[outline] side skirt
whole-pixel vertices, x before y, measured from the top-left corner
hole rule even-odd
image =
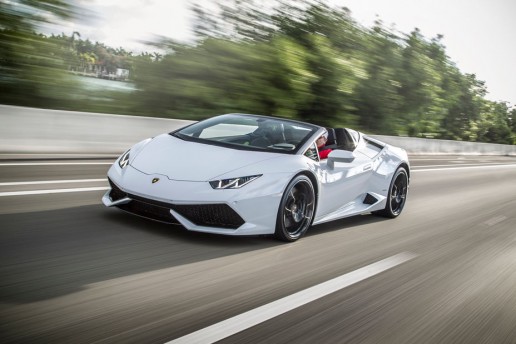
[[[335,211],[331,213],[321,216],[316,215],[312,225],[315,225],[339,219],[356,215],[373,212],[373,211],[380,210],[384,208],[386,203],[386,197],[375,193],[370,192],[361,195],[354,200],[344,205]]]

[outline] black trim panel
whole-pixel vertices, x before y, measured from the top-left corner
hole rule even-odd
[[[170,212],[171,209],[175,211],[193,223],[199,226],[236,229],[245,223],[241,216],[237,213],[228,205],[223,203],[209,204],[193,204],[189,205],[169,203],[151,199],[124,192],[113,182],[108,178],[110,184],[112,188],[110,195],[112,202],[124,198],[129,198],[132,200],[127,203],[116,205],[119,209],[144,217],[162,222],[174,224],[180,224]]]

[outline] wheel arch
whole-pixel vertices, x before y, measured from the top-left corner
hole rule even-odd
[[[407,173],[407,177],[410,183],[410,170],[408,164],[406,162],[402,162],[398,167],[397,169],[401,167],[404,168]]]
[[[314,215],[312,218],[312,223],[313,223],[317,210],[319,198],[319,188],[318,181],[316,177],[312,172],[307,170],[303,170],[296,174],[292,179],[293,179],[300,175],[304,175],[310,179],[314,188],[315,196],[315,200]]]

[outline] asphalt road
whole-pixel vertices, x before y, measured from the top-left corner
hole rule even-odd
[[[516,343],[516,157],[448,157],[412,156],[412,175],[408,201],[403,214],[394,220],[364,215],[316,226],[298,242],[286,244],[267,237],[227,237],[188,232],[180,227],[151,222],[101,205],[100,199],[107,184],[104,179],[112,159],[0,160],[0,343],[165,343],[184,336],[219,325],[223,343]],[[251,317],[247,312],[289,299],[291,295],[358,272],[365,276],[348,286],[326,294],[316,295],[312,301],[292,307],[280,303],[278,314],[247,328],[243,325]],[[384,259],[396,261],[393,266],[373,275],[373,266]],[[229,336],[231,327],[244,326]]]

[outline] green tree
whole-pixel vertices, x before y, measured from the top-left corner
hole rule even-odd
[[[516,144],[516,107],[514,107],[510,110],[509,117],[510,129],[511,129],[513,140],[512,139],[512,144]]]
[[[509,121],[511,130],[514,135],[514,139],[516,139],[516,107],[513,106],[513,107],[509,113]],[[516,144],[516,142],[513,143]]]
[[[306,70],[308,56],[300,51],[300,47],[286,38],[278,37],[269,43],[237,43],[225,40],[212,38],[206,39],[196,47],[176,45],[174,54],[166,55],[159,61],[141,59],[136,64],[135,82],[140,91],[139,95],[144,101],[141,106],[146,107],[152,104],[152,110],[170,116],[193,116],[200,118],[223,112],[253,112],[265,114],[274,114],[286,117],[295,117],[297,108],[311,97],[307,84],[313,76]]]
[[[447,89],[452,89],[455,91],[449,94],[448,97],[453,97],[453,101],[449,102],[448,114],[441,120],[442,131],[441,138],[456,140],[475,141],[478,137],[478,128],[477,124],[481,116],[482,108],[485,102],[484,98],[486,93],[484,82],[478,80],[474,74],[469,74],[463,75],[456,69],[447,82]]]
[[[59,18],[68,19],[75,15],[74,11],[76,7],[68,2],[59,0],[15,0],[8,2],[0,2],[0,86],[2,90],[0,94],[0,102],[5,103],[35,106],[48,106],[59,107],[75,85],[66,78],[66,62],[61,53],[59,46],[44,36],[36,33],[37,25],[53,15]]]
[[[271,8],[265,3],[261,1],[251,0],[223,0],[216,2],[218,6],[218,10],[214,12],[206,9],[196,3],[191,7],[194,14],[194,32],[199,39],[212,38],[217,38],[234,41],[263,42],[270,39],[275,30],[271,14]]]
[[[309,86],[311,97],[298,111],[298,118],[326,126],[337,125],[351,125],[356,124],[354,101],[354,95],[359,80],[365,73],[363,64],[352,55],[352,47],[357,43],[357,35],[356,23],[350,18],[348,9],[333,9],[321,2],[304,1],[295,4],[283,3],[274,16],[274,22],[280,33],[295,41],[308,53],[309,59],[308,70],[313,77]]]
[[[503,102],[496,102],[486,101],[484,106],[478,126],[479,126],[478,141],[505,144],[513,144],[513,136],[509,125],[510,121],[509,109],[507,103]]]
[[[402,53],[402,64],[399,76],[401,83],[400,94],[403,99],[400,110],[404,120],[404,125],[407,129],[408,134],[412,136],[435,136],[439,133],[441,119],[446,115],[446,109],[443,88],[443,84],[445,57],[439,42],[440,38],[435,39],[430,43],[422,36],[419,30],[415,29],[412,33],[405,38]]]
[[[193,6],[196,41],[190,44],[180,44],[171,40],[160,39],[148,46],[157,51],[135,55],[122,47],[114,48],[82,38],[78,32],[47,37],[37,33],[38,25],[50,18],[77,18],[79,0],[14,0],[0,3],[0,102],[33,106],[154,115],[164,117],[199,119],[226,112],[257,113],[304,120],[327,126],[349,126],[379,134],[405,135],[503,143],[513,143],[516,139],[516,109],[502,102],[492,102],[485,99],[487,90],[484,83],[473,74],[463,74],[447,55],[440,35],[428,41],[417,28],[405,35],[385,26],[378,20],[371,29],[358,25],[347,8],[332,7],[325,0],[309,0],[268,2],[235,0],[212,1],[219,6],[217,10],[207,10],[198,4]],[[127,68],[138,90],[130,95],[89,90],[81,86],[69,71],[115,73],[117,68]]]
[[[365,38],[365,50],[360,53],[360,60],[365,61],[366,65],[365,67],[366,77],[358,84],[355,105],[357,109],[356,113],[359,119],[359,123],[362,129],[381,134],[390,134],[395,133],[402,123],[402,119],[399,115],[402,101],[399,91],[401,85],[398,78],[398,73],[400,69],[400,64],[401,54],[399,45],[396,43],[397,37],[383,27],[381,23],[377,22],[376,26],[370,30]]]

